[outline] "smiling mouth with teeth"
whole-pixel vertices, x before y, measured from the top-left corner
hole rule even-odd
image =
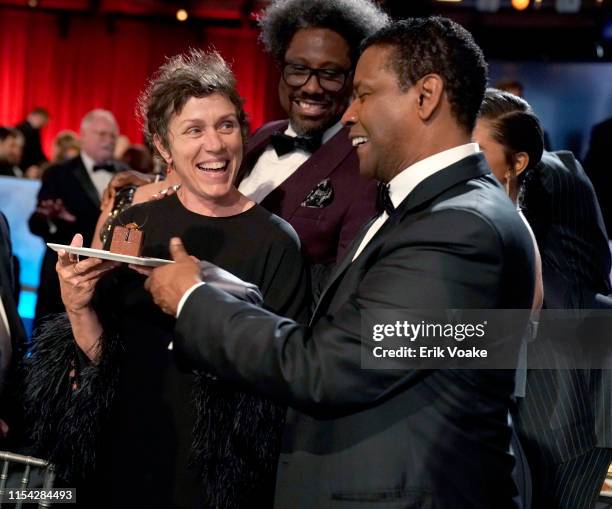
[[[297,99],[295,99],[294,102],[303,112],[308,113],[320,113],[327,108],[327,104],[323,102],[308,101]]]
[[[361,137],[356,137],[351,139],[353,147],[355,147],[359,146],[368,142],[368,138],[363,136],[359,136]]]
[[[213,172],[222,172],[226,170],[228,166],[228,161],[216,161],[218,162],[200,163],[196,165],[199,170]]]

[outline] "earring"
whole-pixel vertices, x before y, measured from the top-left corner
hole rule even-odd
[[[505,178],[504,187],[507,195],[510,195],[510,180],[512,175],[510,171],[507,171],[504,176]]]

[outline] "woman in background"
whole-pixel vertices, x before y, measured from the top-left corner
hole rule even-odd
[[[537,311],[542,307],[543,295],[541,260],[536,240],[532,229],[521,211],[521,190],[524,183],[528,181],[530,173],[539,164],[543,151],[543,140],[540,122],[524,100],[507,92],[495,89],[487,89],[473,135],[474,140],[478,143],[494,175],[504,187],[508,195],[517,208],[531,235],[536,253],[536,282],[532,310]]]

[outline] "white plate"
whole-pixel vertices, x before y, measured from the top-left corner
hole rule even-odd
[[[91,257],[143,266],[155,267],[167,264],[174,263],[172,260],[146,257],[138,257],[110,252],[110,251],[96,249],[81,247],[73,247],[68,245],[64,245],[51,243],[47,243],[47,246],[55,251],[65,250],[68,253],[82,256]]]

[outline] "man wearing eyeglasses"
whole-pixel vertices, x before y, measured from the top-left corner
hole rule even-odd
[[[260,18],[261,40],[280,68],[279,98],[289,120],[273,122],[262,127],[250,140],[244,163],[238,178],[240,191],[290,223],[297,231],[309,260],[316,265],[328,266],[334,263],[353,239],[364,222],[375,214],[376,184],[360,177],[358,159],[340,119],[348,105],[352,87],[352,74],[361,41],[387,22],[387,17],[371,0],[330,2],[326,0],[273,1]],[[313,271],[315,279],[326,271],[319,267]]]

